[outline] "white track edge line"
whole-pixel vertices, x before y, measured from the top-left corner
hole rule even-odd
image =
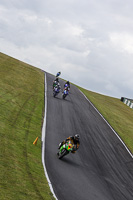
[[[97,109],[93,104],[86,96],[80,89],[79,90],[86,99],[88,102],[89,100],[89,102],[98,113],[104,120],[114,133],[118,138],[120,141],[124,146],[132,158],[133,158],[133,155],[128,148],[121,138],[119,136],[111,126],[103,116]]]
[[[45,75],[45,112],[43,125],[42,132],[42,162],[44,169],[45,175],[47,179],[50,189],[55,199],[58,200],[54,192],[51,181],[50,180],[46,169],[45,160],[45,143],[46,129],[46,121],[47,107],[47,85],[46,76],[46,72]]]

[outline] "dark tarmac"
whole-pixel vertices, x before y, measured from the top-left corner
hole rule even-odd
[[[133,160],[123,145],[100,115],[96,111],[75,86],[71,85],[69,97],[68,95],[65,100],[62,99],[61,92],[57,97],[53,98],[52,83],[55,77],[47,73],[47,118],[46,129],[45,152],[45,163],[48,175],[52,184],[56,197],[60,200],[76,199],[77,200],[133,200]],[[75,134],[79,134],[81,139],[81,144],[78,151],[74,154],[71,153],[61,160],[58,159],[56,155],[58,151],[58,144],[69,136],[70,136]],[[63,90],[64,81],[60,80],[60,83]]]

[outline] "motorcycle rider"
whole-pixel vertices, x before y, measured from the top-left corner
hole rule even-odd
[[[65,90],[68,91],[70,90],[70,84],[68,80],[64,85],[64,90],[62,92],[63,94]]]
[[[64,88],[67,87],[70,89],[70,82],[68,81],[66,81],[65,85],[64,83]]]
[[[74,144],[73,151],[71,151],[71,153],[75,153],[78,149],[80,144],[80,136],[77,134],[73,136],[70,136],[64,140],[64,141],[60,143],[58,149],[60,149],[62,145],[69,141],[71,141],[72,144]]]
[[[61,72],[58,72],[56,75],[56,77],[60,76]]]
[[[57,77],[53,82],[53,91],[56,86],[60,91],[61,87],[59,81],[59,79]]]
[[[70,85],[69,81],[66,81],[65,85],[64,83],[64,90],[65,90],[69,91],[70,89]]]

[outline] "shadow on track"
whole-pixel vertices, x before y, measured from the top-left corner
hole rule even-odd
[[[71,159],[65,157],[61,159],[58,160],[62,162],[63,162],[67,165],[71,165],[75,167],[78,167],[80,165],[78,164],[74,161]]]

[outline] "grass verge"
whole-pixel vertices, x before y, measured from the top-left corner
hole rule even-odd
[[[27,200],[42,200],[44,199],[49,200],[54,199],[51,193],[46,179],[44,173],[44,171],[41,159],[41,131],[43,118],[44,108],[44,73],[40,70],[25,63],[19,61],[15,59],[0,53],[0,121],[0,134],[1,138],[0,153],[0,189],[1,193],[0,195],[0,199],[5,200],[9,199],[10,200],[26,199]],[[39,137],[39,139],[36,146],[32,144],[36,137]]]

